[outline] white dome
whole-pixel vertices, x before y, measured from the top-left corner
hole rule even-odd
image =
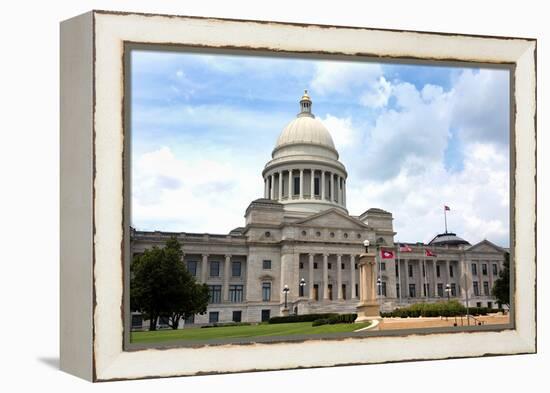
[[[275,149],[294,144],[311,144],[323,146],[335,151],[335,145],[328,129],[317,119],[310,115],[300,116],[293,120],[284,128],[279,137],[276,144]]]

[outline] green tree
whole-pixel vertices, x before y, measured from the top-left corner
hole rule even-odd
[[[163,248],[154,247],[135,257],[131,265],[130,302],[131,310],[141,312],[150,321],[149,330],[155,330],[159,317],[165,317],[169,319],[169,323],[172,328],[176,329],[181,318],[186,318],[192,315],[206,312],[208,301],[208,287],[204,284],[197,283],[195,279],[187,270],[182,261],[183,254],[180,243],[173,236]]]
[[[494,283],[492,290],[492,294],[497,300],[500,305],[506,305],[509,309],[510,303],[510,255],[506,251],[503,265],[503,269],[499,273],[499,277]]]

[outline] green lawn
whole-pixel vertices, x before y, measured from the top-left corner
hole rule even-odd
[[[131,332],[131,343],[154,343],[179,340],[192,341],[200,341],[216,339],[243,338],[254,337],[304,335],[349,332],[368,326],[368,322],[364,323],[342,324],[324,325],[313,327],[311,322],[302,322],[298,323],[268,324],[206,328],[191,328],[176,330],[146,331],[140,332]]]

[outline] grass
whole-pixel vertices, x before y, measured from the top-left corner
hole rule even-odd
[[[311,322],[302,322],[298,323],[270,324],[265,324],[242,326],[234,326],[207,328],[192,328],[176,330],[146,331],[131,333],[131,343],[153,343],[182,340],[189,341],[201,341],[218,339],[265,337],[287,336],[296,335],[310,335],[349,332],[368,326],[368,322],[364,323],[342,324],[324,325],[313,327]]]

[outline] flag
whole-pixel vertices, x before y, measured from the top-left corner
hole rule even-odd
[[[449,206],[445,205],[444,206],[444,210],[446,211],[450,211],[451,210]]]
[[[400,244],[399,251],[402,252],[411,252],[413,251],[411,247],[405,244],[401,245]]]
[[[425,249],[425,255],[428,257],[436,257],[437,255],[433,252],[428,249]]]
[[[393,251],[381,249],[381,258],[384,259],[393,259],[394,257],[394,253]]]

